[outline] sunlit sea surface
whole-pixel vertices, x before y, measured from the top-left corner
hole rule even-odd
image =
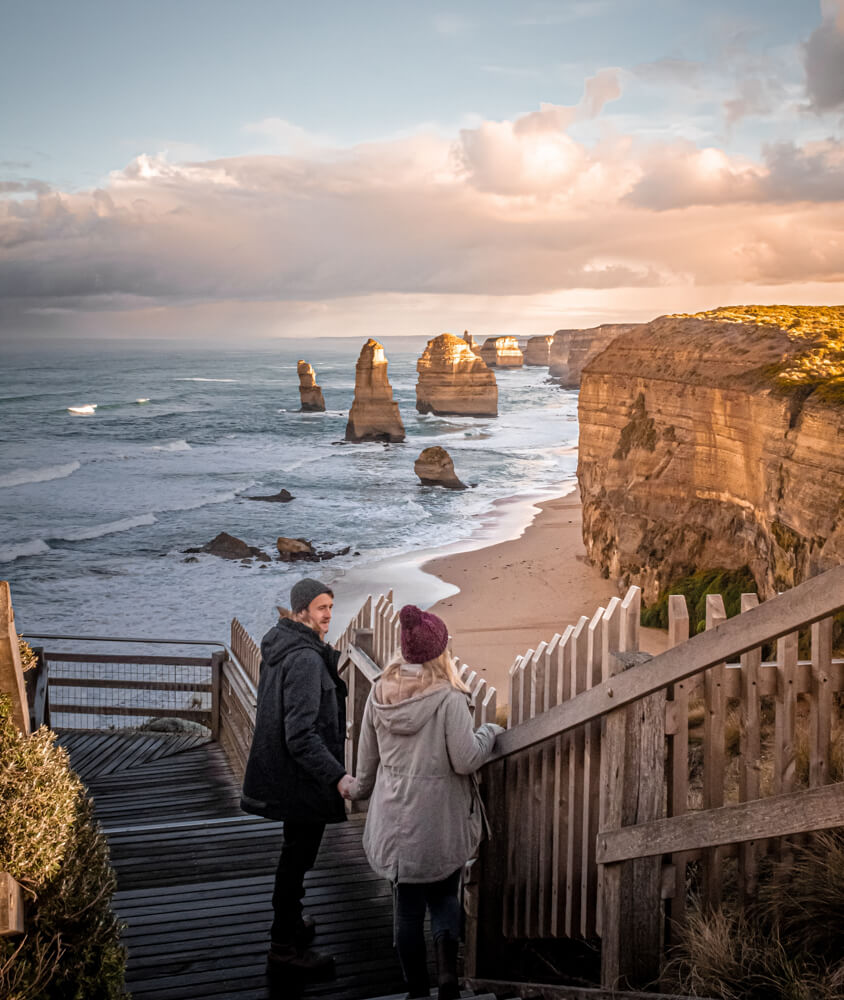
[[[425,338],[385,339],[390,378],[408,435],[404,444],[343,444],[360,340],[279,341],[241,349],[78,344],[7,351],[0,382],[0,577],[10,582],[19,631],[66,634],[159,636],[227,640],[233,615],[258,637],[272,624],[275,604],[286,602],[289,586],[305,573],[327,580],[387,558],[468,539],[498,498],[560,494],[572,488],[577,458],[577,396],[550,383],[545,367],[497,371],[500,417],[487,419],[422,416],[415,409],[416,362],[425,345]],[[278,535],[308,538],[318,550],[350,547],[350,554],[316,564],[243,565],[202,553],[192,562],[183,550],[204,545],[224,530],[274,555]],[[437,444],[451,452],[458,476],[473,488],[460,492],[421,486],[412,467],[422,448]],[[296,361],[302,356],[313,364],[329,410],[321,414],[300,413]],[[274,494],[283,487],[296,497],[290,504],[250,502],[244,496]]]

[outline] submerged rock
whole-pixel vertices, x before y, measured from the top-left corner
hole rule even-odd
[[[281,489],[277,494],[262,496],[245,496],[244,499],[248,500],[269,502],[286,503],[291,501],[296,498],[286,489]]]
[[[461,490],[468,488],[456,475],[452,459],[446,450],[438,446],[433,446],[423,450],[414,464],[414,470],[423,485],[436,485],[451,489]]]
[[[302,412],[325,412],[325,404],[322,390],[316,382],[314,369],[309,363],[303,360],[299,360],[297,366],[300,384],[299,388]]]
[[[382,345],[370,338],[362,348],[356,367],[355,397],[349,415],[345,436],[349,442],[374,441],[400,442],[405,439],[405,431],[397,404],[393,399],[392,388],[387,376],[387,362]]]
[[[447,333],[430,340],[417,363],[418,380],[416,388],[418,412],[442,415],[480,416],[497,416],[498,389],[495,376],[480,357],[474,354],[465,340]]]

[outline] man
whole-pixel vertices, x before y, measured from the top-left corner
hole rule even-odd
[[[329,978],[335,974],[333,958],[307,948],[314,935],[314,923],[302,913],[305,873],[314,866],[326,823],[345,821],[343,795],[352,781],[344,767],[345,711],[346,684],[337,675],[338,652],[323,641],[329,627],[333,605],[333,590],[314,579],[305,578],[294,585],[289,596],[293,618],[282,618],[263,638],[254,736],[245,771],[241,807],[248,812],[283,822],[283,843],[272,897],[274,913],[267,969],[301,974],[304,978]]]

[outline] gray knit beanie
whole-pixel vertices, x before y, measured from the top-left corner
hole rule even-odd
[[[295,614],[307,609],[313,600],[324,593],[329,595],[333,598],[334,594],[330,587],[312,578],[303,578],[292,587],[290,594],[291,611]]]

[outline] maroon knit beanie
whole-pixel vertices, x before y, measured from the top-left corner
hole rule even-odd
[[[412,664],[420,664],[436,658],[446,649],[448,642],[448,630],[443,620],[433,614],[424,612],[414,605],[406,605],[400,611],[401,637],[401,650],[405,662]]]

